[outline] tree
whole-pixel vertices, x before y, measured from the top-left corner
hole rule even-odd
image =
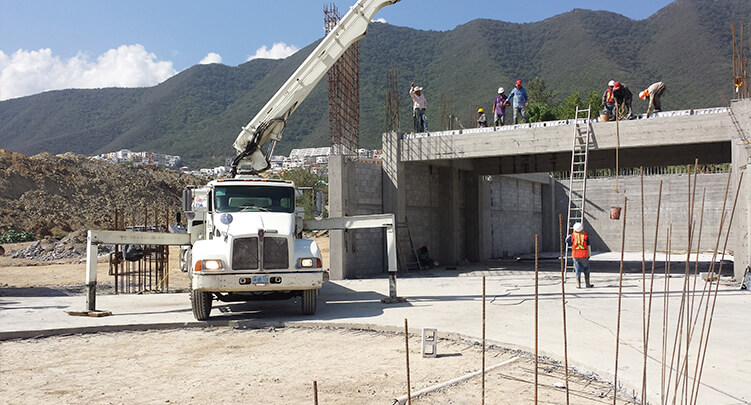
[[[553,108],[553,92],[547,91],[544,79],[540,77],[536,77],[530,81],[527,86],[527,91],[530,103],[531,104],[541,104]]]
[[[575,92],[570,95],[563,100],[556,108],[557,112],[556,117],[561,120],[575,118],[576,108],[582,108],[582,104],[580,94],[579,92]]]
[[[314,213],[316,209],[315,204],[315,196],[319,193],[324,193],[324,206],[328,200],[327,192],[327,182],[325,178],[322,178],[303,168],[298,167],[291,170],[286,171],[281,174],[281,179],[293,181],[299,192],[297,198],[296,204],[305,208],[305,219],[313,219]]]

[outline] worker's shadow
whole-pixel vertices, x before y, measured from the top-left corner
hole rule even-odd
[[[402,302],[390,304],[381,302],[389,296],[373,291],[356,291],[334,283],[325,283],[319,292],[316,314],[310,315],[303,315],[301,297],[278,300],[226,303],[219,301],[214,301],[214,308],[211,314],[213,320],[256,320],[290,322],[309,321],[307,322],[338,320],[373,317],[382,315],[385,308],[412,306],[409,302]],[[384,279],[384,287],[389,282]]]

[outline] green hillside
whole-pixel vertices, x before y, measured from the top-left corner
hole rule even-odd
[[[558,101],[577,91],[584,97],[591,91],[602,91],[609,79],[624,81],[636,93],[658,79],[667,83],[669,90],[662,101],[667,110],[726,105],[724,97],[731,97],[731,49],[730,23],[751,21],[751,3],[747,0],[678,0],[644,21],[635,21],[613,13],[578,9],[539,22],[520,24],[491,20],[475,20],[445,32],[423,31],[373,22],[361,45],[361,147],[380,148],[380,137],[385,128],[385,103],[388,69],[396,68],[399,78],[402,130],[411,130],[410,100],[407,91],[412,79],[425,88],[431,130],[440,129],[441,100],[467,124],[477,106],[490,108],[499,85],[510,89],[517,78],[527,81],[541,76]],[[197,65],[152,88],[130,89],[61,90],[0,102],[0,146],[29,155],[41,152],[94,154],[126,148],[181,155],[191,165],[218,164],[235,155],[231,145],[240,130],[258,111],[315,46],[316,42],[284,60],[254,60],[236,67],[220,65]],[[283,141],[277,146],[276,154],[287,154],[292,148],[328,145],[327,83],[325,77],[290,119]],[[637,112],[645,111],[647,104],[635,97],[634,105]]]

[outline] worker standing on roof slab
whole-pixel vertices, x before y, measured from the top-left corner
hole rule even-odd
[[[412,81],[409,93],[413,101],[413,111],[414,131],[417,133],[428,131],[428,123],[426,115],[426,108],[427,104],[425,96],[422,93],[423,88],[415,85]]]
[[[588,234],[584,232],[582,223],[578,222],[573,225],[573,233],[567,237],[566,242],[567,244],[572,246],[572,257],[574,262],[574,266],[577,279],[577,288],[581,288],[581,273],[584,273],[585,277],[585,282],[586,288],[591,288],[595,286],[590,283],[589,258],[591,255],[591,248],[588,242]]]
[[[477,125],[478,128],[483,127],[487,127],[487,119],[483,108],[479,108],[478,110]]]
[[[662,111],[661,104],[661,96],[665,93],[666,89],[666,85],[660,81],[652,84],[646,89],[639,93],[639,97],[643,100],[649,97],[649,105],[646,114],[647,119],[651,111],[658,112]]]
[[[614,82],[613,93],[615,101],[615,106],[620,115],[620,116],[624,116],[624,113],[627,109],[627,114],[625,114],[625,119],[631,119],[633,115],[632,112],[632,99],[633,95],[626,85],[618,81]]]
[[[519,123],[519,116],[525,123],[529,122],[527,120],[526,110],[529,106],[527,92],[522,86],[522,81],[517,79],[515,89],[509,94],[509,99],[513,100],[514,115],[514,123],[517,124]]]
[[[614,119],[614,113],[615,99],[613,93],[615,81],[610,80],[606,89],[603,93],[601,105],[604,106],[604,111],[607,111],[610,118],[610,120]]]
[[[494,126],[504,126],[505,107],[509,105],[508,98],[505,94],[505,90],[502,86],[498,90],[498,95],[495,100],[493,105],[494,119]]]

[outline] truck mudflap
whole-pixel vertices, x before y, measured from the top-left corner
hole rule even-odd
[[[328,274],[322,270],[314,272],[263,273],[219,274],[202,274],[192,273],[192,289],[197,291],[218,292],[268,291],[293,290],[309,290],[321,288],[324,281],[328,280]]]

